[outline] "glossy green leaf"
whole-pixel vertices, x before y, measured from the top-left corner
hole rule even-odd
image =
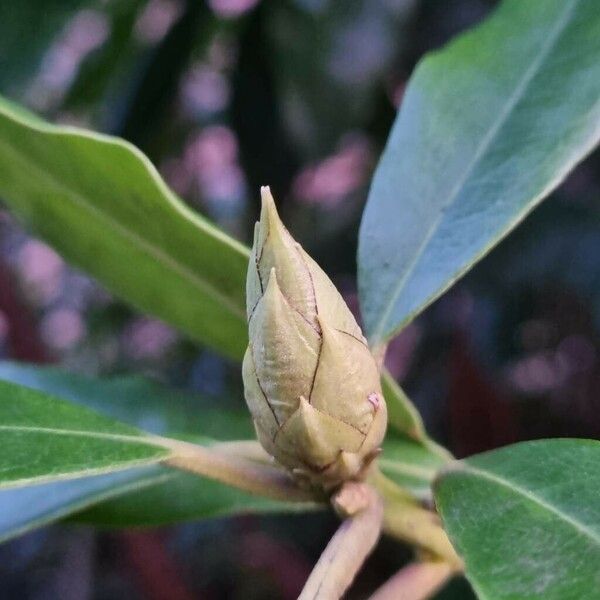
[[[122,470],[133,466],[158,462],[169,455],[169,451],[159,445],[148,435],[134,428],[44,393],[5,381],[0,381],[0,438],[2,442],[2,451],[0,455],[0,487],[11,487]]]
[[[69,260],[98,279],[111,290],[142,310],[158,316],[193,337],[232,357],[240,358],[247,344],[244,293],[248,250],[188,208],[170,192],[151,163],[139,150],[122,140],[70,127],[60,127],[44,124],[0,99],[0,194],[11,209],[33,232],[45,239]]]
[[[505,0],[485,23],[422,60],[410,82],[374,178],[360,230],[358,259],[361,306],[369,338],[374,345],[384,342],[447,289],[526,216],[597,143],[600,136],[600,11],[596,0]]]
[[[273,511],[282,512],[312,509],[312,504],[282,503],[251,495],[219,483],[158,465],[152,465],[110,474],[0,491],[0,541],[49,522],[68,517],[78,521],[110,526],[139,525],[156,525],[230,514]],[[56,395],[160,435],[169,433],[207,443],[245,438],[252,439],[254,435],[247,411],[222,411],[205,408],[206,401],[198,396],[174,391],[140,377],[100,379],[70,374],[55,368],[33,366],[9,362],[0,362],[0,378]]]
[[[498,600],[596,600],[600,595],[600,441],[557,439],[522,443],[479,455],[457,463],[444,472],[435,485],[435,499],[445,527],[457,551],[465,560],[467,575],[480,597]]]

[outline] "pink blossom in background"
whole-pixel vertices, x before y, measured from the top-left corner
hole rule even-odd
[[[583,335],[573,334],[560,341],[555,350],[547,349],[531,353],[513,362],[507,369],[507,377],[512,386],[522,393],[531,394],[543,394],[561,387],[574,375],[590,370],[595,364],[597,356],[593,343]]]
[[[174,345],[178,338],[177,333],[171,328],[162,322],[149,318],[142,317],[134,320],[126,327],[122,335],[122,341],[124,352],[131,358],[135,360],[153,360],[160,359]]]
[[[233,18],[238,17],[253,8],[258,4],[259,0],[209,0],[209,6],[218,17],[225,18]]]
[[[179,195],[195,198],[200,197],[203,201],[203,208],[209,211],[211,217],[224,225],[221,219],[227,219],[232,215],[238,215],[240,203],[244,201],[246,190],[246,179],[238,161],[238,145],[236,136],[232,129],[223,125],[211,125],[192,135],[186,145],[182,157],[172,157],[161,164],[161,171],[169,184]]]
[[[215,125],[204,128],[188,145],[185,151],[185,165],[188,172],[192,173],[198,184],[202,195],[213,200],[225,201],[236,199],[243,195],[245,188],[245,179],[242,171],[238,163],[238,143],[234,132],[228,127],[221,125]]]
[[[39,241],[31,239],[23,244],[19,251],[17,259],[17,269],[25,291],[32,303],[38,306],[44,306],[48,304],[60,293],[62,280],[65,270],[65,264],[61,257],[51,248]]]
[[[562,363],[556,360],[555,354],[550,351],[545,351],[529,355],[515,362],[508,370],[508,378],[510,383],[520,392],[530,394],[542,394],[561,386],[565,383],[569,374],[569,369]]]
[[[62,351],[70,349],[74,346],[82,339],[86,332],[86,326],[83,320],[81,313],[75,310],[67,308],[61,308],[48,312],[42,319],[40,325],[40,330],[43,341],[51,348]]]
[[[59,103],[75,76],[82,61],[89,53],[103,44],[109,36],[110,26],[105,15],[98,11],[89,9],[85,9],[77,12],[69,22],[44,56],[37,76],[33,80],[27,93],[28,103],[39,109],[46,110],[51,106]]]
[[[234,133],[230,128],[223,125],[213,125],[205,128],[187,145],[185,156],[187,166],[193,171],[213,172],[222,169],[224,165],[230,164],[237,159],[238,151],[238,146],[236,137]]]
[[[298,175],[293,184],[294,195],[301,201],[311,204],[319,204],[331,208],[337,206],[343,199],[363,185],[366,181],[372,160],[372,151],[370,143],[364,135],[354,134],[346,139],[337,153],[325,159],[321,162],[306,168]]]
[[[226,77],[216,69],[203,63],[199,63],[190,69],[183,79],[181,87],[181,100],[184,110],[192,116],[199,114],[214,113],[224,110],[228,106],[230,95],[230,86]]]
[[[155,44],[163,38],[181,14],[183,9],[183,4],[181,0],[151,0],[145,7],[135,23],[134,32],[138,40],[144,43],[151,44]]]
[[[98,11],[89,9],[85,9],[76,13],[72,19],[68,24],[63,34],[62,45],[82,57],[98,47],[106,40],[110,32],[110,26],[105,15]]]

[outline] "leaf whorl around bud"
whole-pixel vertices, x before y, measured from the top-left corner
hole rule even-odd
[[[329,278],[292,237],[280,221],[269,188],[261,188],[262,206],[260,221],[255,226],[253,246],[247,276],[247,309],[250,342],[243,361],[245,397],[254,421],[258,437],[265,450],[301,482],[330,489],[349,479],[360,479],[379,450],[387,424],[387,412],[381,389],[377,366],[359,327],[343,299]]]

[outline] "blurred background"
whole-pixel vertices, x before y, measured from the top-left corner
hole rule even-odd
[[[334,279],[353,308],[357,308],[355,273],[357,231],[371,176],[412,70],[421,56],[484,18],[496,3],[491,0],[138,0],[20,0],[0,3],[0,93],[59,123],[82,126],[124,137],[147,153],[173,189],[194,208],[246,243],[258,214],[258,186],[270,183],[289,229]],[[387,365],[421,410],[430,432],[459,457],[520,440],[553,436],[600,437],[600,152],[596,152],[575,170],[565,183],[484,261],[405,330],[390,346]],[[95,531],[82,527],[53,526],[0,546],[0,598],[37,599],[294,599],[337,523],[333,517],[324,515],[245,517],[143,531]],[[56,363],[79,373],[109,375],[134,372],[196,394],[198,412],[204,404],[243,405],[239,367],[194,344],[161,322],[135,312],[61,259],[51,248],[26,234],[6,211],[0,208],[0,357],[39,363]],[[402,546],[384,538],[347,598],[363,598],[411,557]],[[438,598],[473,598],[467,583],[457,579]]]

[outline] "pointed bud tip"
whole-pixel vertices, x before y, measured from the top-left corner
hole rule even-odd
[[[261,209],[260,222],[263,227],[267,225],[270,229],[274,225],[279,224],[280,220],[271,191],[269,186],[261,186]]]
[[[261,194],[261,199],[262,207],[263,211],[267,210],[267,211],[271,212],[271,210],[275,210],[275,204],[274,199],[269,186],[262,186],[260,190]]]

